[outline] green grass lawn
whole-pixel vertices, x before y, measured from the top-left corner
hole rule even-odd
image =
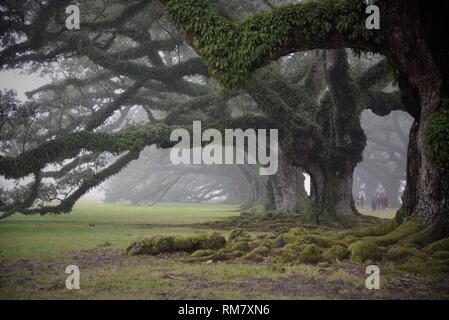
[[[133,241],[146,236],[158,234],[174,234],[190,235],[197,232],[188,225],[238,215],[235,206],[222,204],[212,204],[161,203],[151,207],[130,206],[125,204],[105,204],[99,201],[80,201],[70,214],[42,216],[28,216],[16,215],[0,221],[0,258],[13,259],[56,259],[69,251],[107,247],[114,249],[124,249]]]
[[[397,208],[390,208],[385,210],[373,211],[369,208],[358,208],[358,211],[363,214],[366,215],[372,216],[385,219],[392,219],[395,217],[398,210]]]
[[[124,249],[133,241],[148,235],[164,234],[181,235],[191,235],[198,231],[188,225],[216,220],[238,215],[234,205],[220,204],[161,203],[151,207],[141,206],[130,206],[126,204],[106,204],[100,201],[80,201],[76,205],[70,214],[41,216],[30,216],[16,215],[0,221],[0,258],[13,259],[56,259],[71,250],[80,250],[106,247],[114,249]],[[372,212],[368,209],[360,209],[361,213],[378,217],[392,219],[395,215],[396,209]]]

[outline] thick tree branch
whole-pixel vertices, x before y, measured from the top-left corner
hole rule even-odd
[[[343,48],[347,47],[364,50],[381,51],[382,36],[381,31],[368,31],[365,25],[366,16],[365,12],[366,2],[359,0],[353,0],[335,1],[331,0],[313,1],[298,4],[279,7],[267,12],[254,15],[238,25],[219,16],[211,7],[207,0],[158,0],[162,5],[171,18],[183,28],[189,42],[204,59],[211,70],[211,74],[228,87],[240,87],[247,82],[248,76],[252,71],[264,65],[268,62],[292,52],[316,49]]]

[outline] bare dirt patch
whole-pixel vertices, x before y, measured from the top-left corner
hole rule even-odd
[[[413,274],[390,276],[380,290],[371,291],[344,278],[334,277],[334,273],[338,272],[340,276],[345,274],[363,280],[365,276],[363,267],[351,265],[343,265],[339,270],[315,267],[320,276],[312,277],[300,272],[286,276],[264,277],[246,277],[226,279],[215,279],[209,274],[196,273],[179,275],[175,270],[182,269],[182,265],[176,269],[180,255],[173,255],[129,257],[120,251],[108,249],[72,251],[67,256],[57,261],[32,261],[28,260],[6,261],[0,261],[0,290],[20,286],[25,287],[31,292],[29,297],[38,299],[47,297],[48,292],[64,292],[65,266],[72,264],[82,266],[83,272],[90,272],[95,275],[98,270],[134,270],[148,270],[148,274],[138,275],[143,279],[151,276],[167,283],[167,287],[158,287],[147,293],[149,298],[179,299],[192,298],[204,299],[221,298],[221,292],[247,294],[247,298],[268,297],[278,297],[288,299],[312,299],[316,298],[335,299],[426,299],[430,298],[445,299],[449,298],[449,279],[443,275],[417,275]],[[98,300],[113,294],[120,298],[121,293],[112,291],[121,291],[120,287],[113,286],[109,288],[96,288],[93,292]],[[135,298],[142,299],[148,298],[143,291],[136,292]],[[133,296],[133,289],[124,285],[128,298]],[[15,298],[8,295],[0,298]],[[227,267],[226,263],[222,263],[220,267]],[[228,266],[233,269],[233,264]]]

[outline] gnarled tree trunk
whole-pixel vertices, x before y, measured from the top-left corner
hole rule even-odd
[[[352,191],[354,163],[350,161],[344,161],[340,166],[331,168],[315,165],[308,166],[307,170],[311,177],[312,191],[313,211],[316,216],[317,223],[327,220],[345,221],[354,218],[357,214],[354,204]]]
[[[449,7],[447,3],[439,4],[439,10],[435,11],[434,3],[415,0],[411,1],[397,1],[389,14],[389,18],[392,22],[389,32],[388,46],[401,75],[401,88],[403,92],[403,99],[408,111],[415,117],[416,121],[412,128],[411,132],[407,173],[408,183],[404,198],[404,205],[400,212],[398,218],[418,216],[428,230],[422,242],[431,242],[449,236],[449,178],[448,167],[440,164],[447,161],[449,154],[443,155],[446,159],[441,159],[441,154],[436,156],[431,146],[437,141],[429,141],[425,138],[430,132],[435,131],[433,121],[444,116],[449,106],[443,102],[449,97],[449,81],[448,77],[449,61],[449,44],[439,34],[449,26],[447,18]],[[433,136],[441,143],[447,145],[449,137],[443,130]]]
[[[303,213],[308,204],[308,197],[304,187],[304,177],[302,171],[298,168],[289,165],[282,153],[283,152],[279,152],[278,165],[278,172],[269,178],[270,190],[272,194],[273,208],[277,210],[281,210],[290,213]]]

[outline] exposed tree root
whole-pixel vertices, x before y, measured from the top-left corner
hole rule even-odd
[[[349,229],[341,227],[335,228],[324,226],[313,225],[302,217],[293,218],[289,215],[276,214],[253,217],[246,223],[242,223],[242,219],[249,218],[244,215],[238,219],[215,222],[215,227],[225,228],[239,224],[240,228],[231,231],[227,241],[218,246],[197,245],[199,250],[194,251],[192,246],[188,246],[189,250],[185,250],[180,245],[177,251],[189,252],[183,257],[188,262],[211,262],[226,261],[246,263],[276,263],[336,265],[344,261],[364,265],[379,263],[401,271],[406,271],[422,273],[433,272],[449,272],[449,238],[423,246],[418,241],[423,231],[417,218],[398,225],[395,219],[387,223],[380,220],[359,220],[359,226]],[[173,243],[190,243],[191,238],[173,238]],[[163,249],[156,252],[147,252],[151,254],[163,253]],[[265,231],[262,233],[250,233],[250,231]],[[167,251],[173,251],[172,245]]]

